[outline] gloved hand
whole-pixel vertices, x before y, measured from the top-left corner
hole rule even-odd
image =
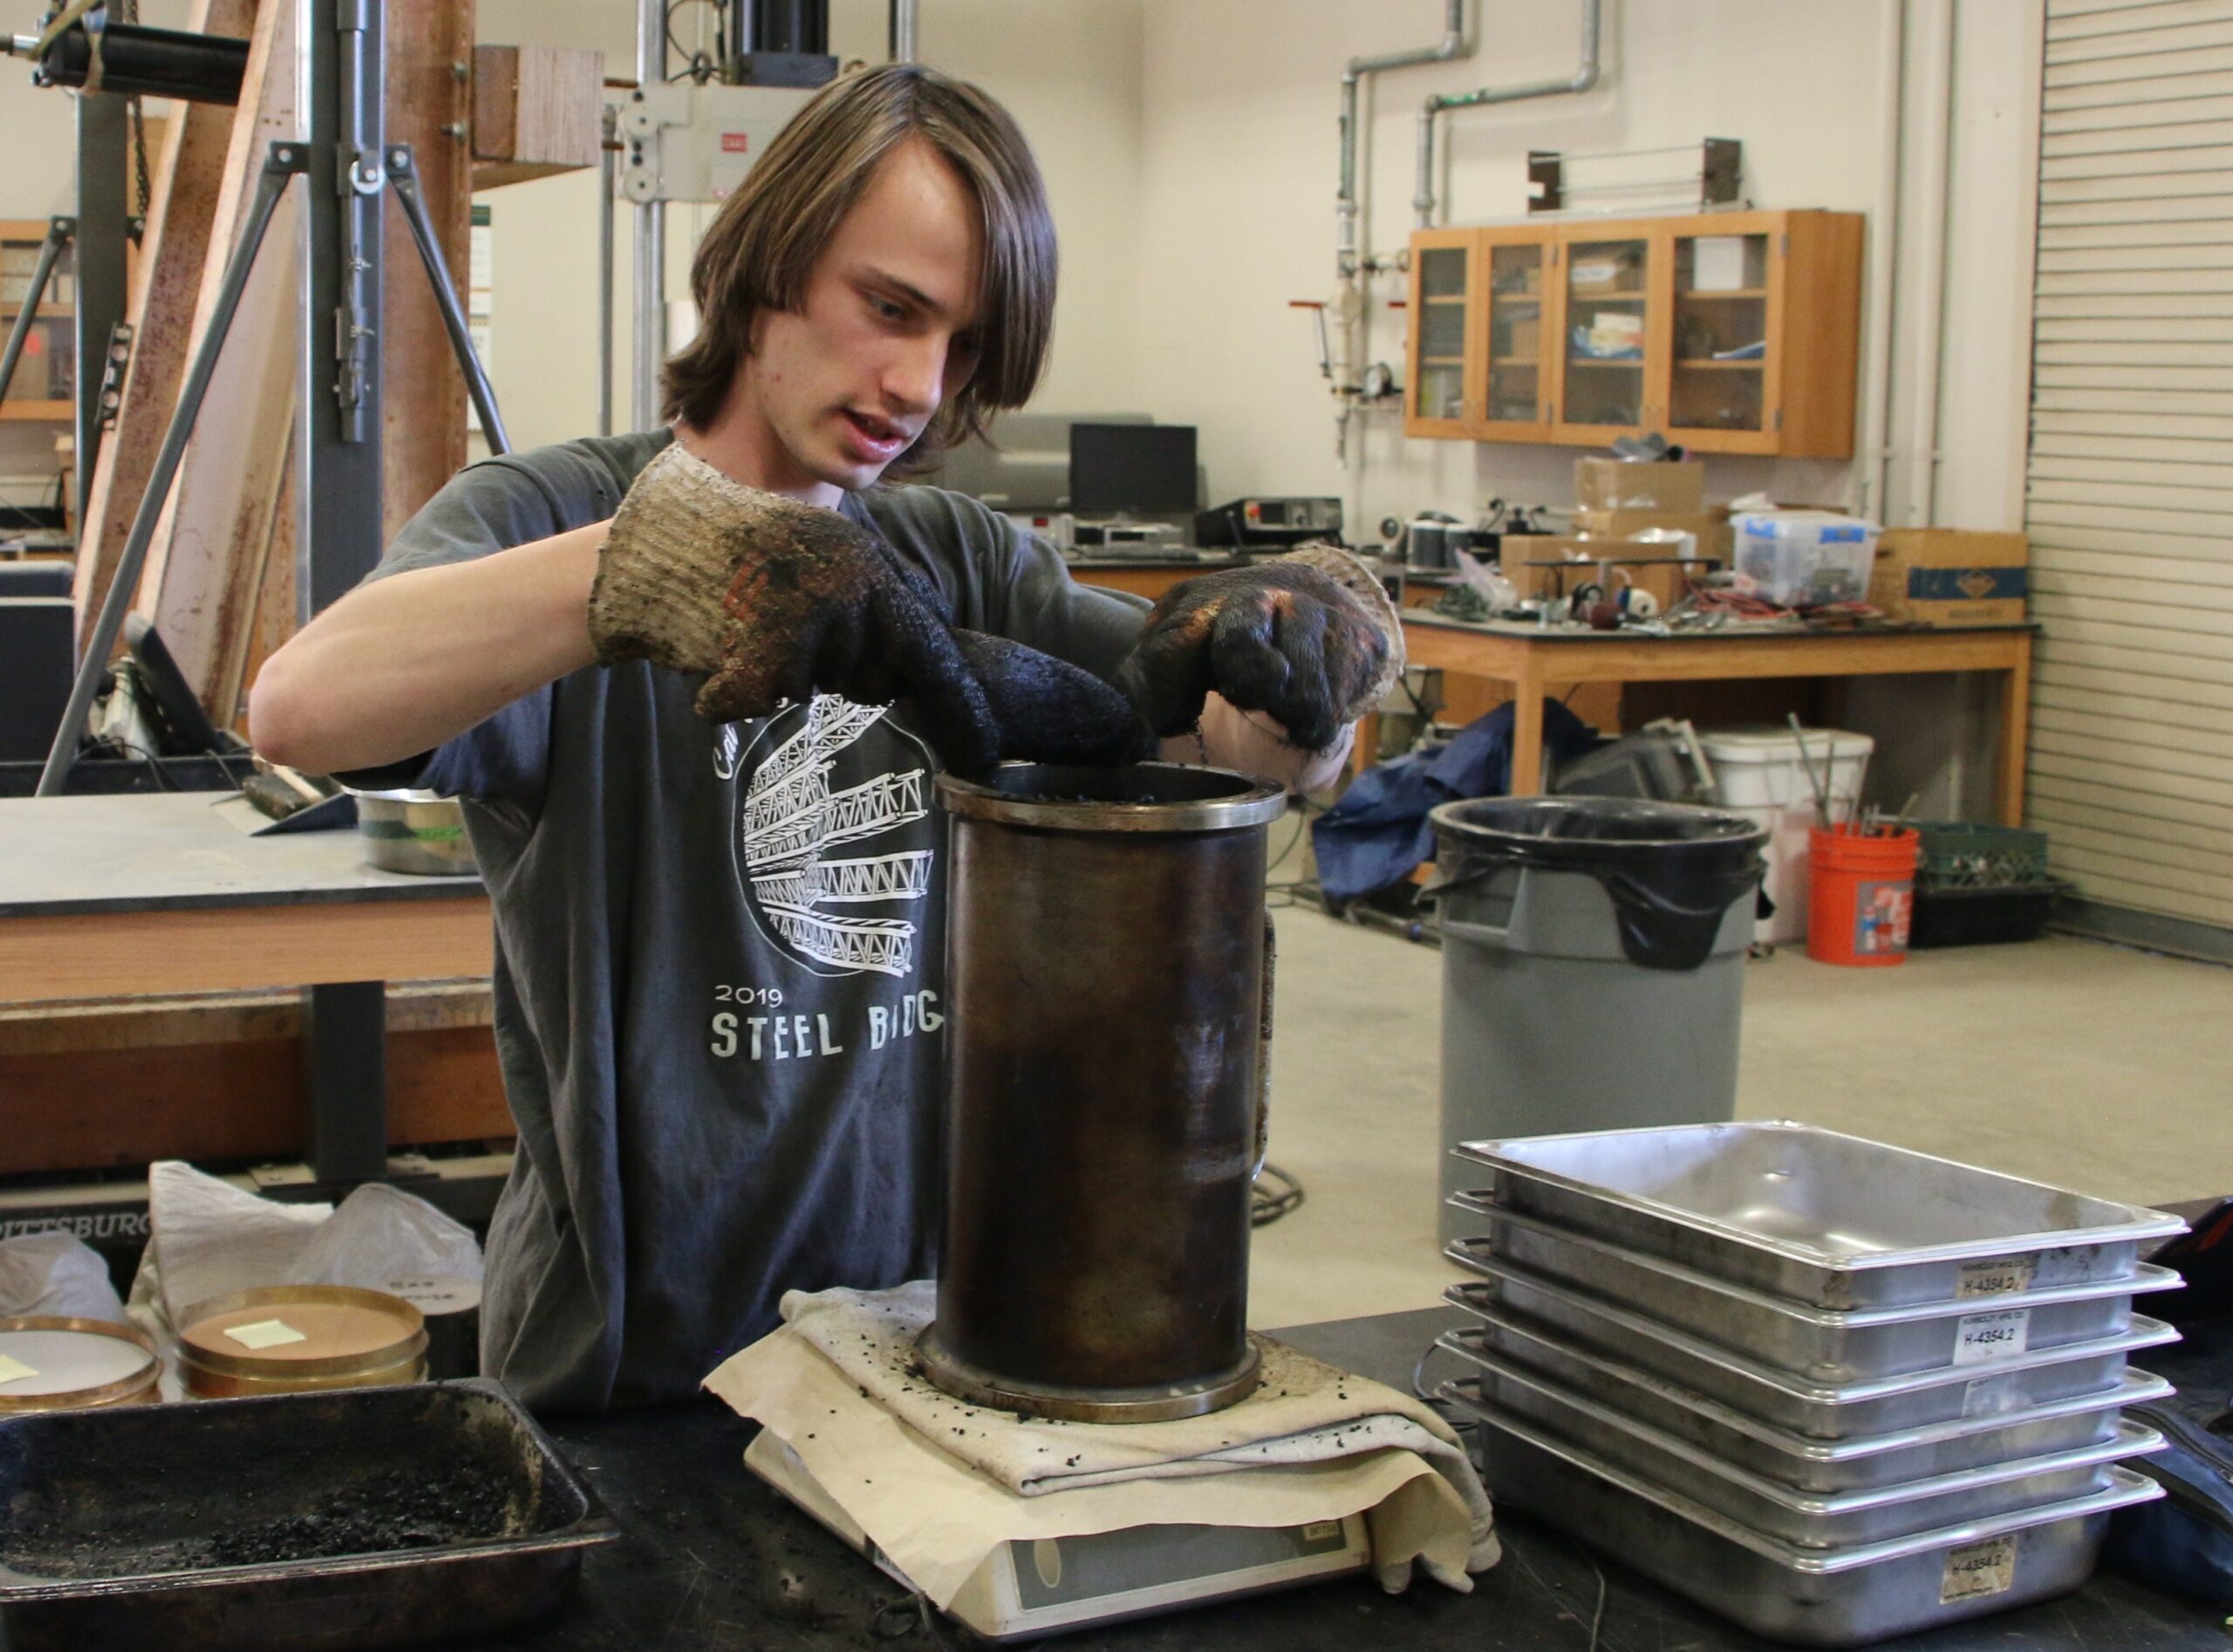
[[[1331,747],[1345,726],[1369,708],[1401,674],[1403,655],[1400,622],[1376,579],[1357,557],[1335,547],[1313,545],[1268,563],[1196,577],[1174,586],[1151,611],[1136,648],[1119,668],[1117,680],[1156,734],[1185,734],[1199,722],[1207,693],[1214,691],[1239,708],[1266,713],[1283,727],[1291,743],[1313,753]]]
[[[700,716],[720,723],[763,715],[823,691],[864,705],[909,700],[938,754],[956,773],[980,777],[1002,758],[1115,763],[1141,754],[1147,737],[1124,694],[1089,673],[1016,643],[951,628],[938,592],[905,567],[875,533],[836,513],[737,483],[675,443],[661,452],[641,474],[620,507],[602,553],[588,608],[589,635],[603,665],[641,658],[668,669],[706,675],[694,703]]]

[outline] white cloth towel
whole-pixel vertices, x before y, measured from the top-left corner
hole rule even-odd
[[[861,1394],[946,1453],[1021,1498],[1278,1467],[1331,1464],[1377,1452],[1410,1452],[1434,1470],[1454,1495],[1448,1505],[1466,1522],[1465,1542],[1441,1549],[1445,1557],[1465,1556],[1462,1569],[1424,1548],[1414,1552],[1431,1576],[1455,1590],[1470,1590],[1468,1573],[1486,1570],[1499,1558],[1490,1501],[1461,1442],[1431,1407],[1384,1385],[1340,1371],[1271,1339],[1257,1337],[1263,1362],[1260,1386],[1244,1401],[1205,1416],[1152,1423],[1116,1424],[1019,1420],[1014,1412],[969,1404],[945,1395],[919,1375],[914,1341],[935,1314],[935,1285],[920,1281],[884,1292],[790,1293],[781,1305],[788,1325],[714,1372],[706,1385],[747,1415],[761,1416],[751,1390],[756,1366],[773,1377],[781,1366],[755,1358],[771,1344],[802,1340],[829,1361]],[[1400,1587],[1408,1579],[1410,1553],[1380,1568],[1383,1587]]]

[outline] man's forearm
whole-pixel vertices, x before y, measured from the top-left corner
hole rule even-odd
[[[354,590],[315,618],[267,661],[250,693],[250,736],[263,755],[306,772],[331,773],[399,761],[432,748],[531,691],[595,661],[585,615],[607,523],[599,523],[469,561],[398,574]]]

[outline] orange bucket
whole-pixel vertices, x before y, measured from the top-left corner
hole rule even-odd
[[[1807,955],[1820,961],[1844,966],[1878,966],[1902,963],[1908,950],[1915,874],[1920,850],[1920,833],[1911,829],[1887,834],[1862,835],[1847,825],[1810,830]]]

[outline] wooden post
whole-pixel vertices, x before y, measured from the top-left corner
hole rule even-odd
[[[239,554],[260,558],[268,543],[294,412],[299,352],[300,261],[296,250],[303,187],[297,183],[281,198],[152,545],[138,596],[137,611],[154,622],[186,677],[219,725],[232,723],[238,707],[222,693],[222,663],[234,655],[227,629],[248,623],[256,604],[242,601],[233,566]],[[260,8],[229,143],[187,351],[188,357],[201,347],[233,249],[271,142],[297,137],[302,128],[295,70],[296,6],[280,2]]]
[[[383,346],[384,535],[392,536],[467,462],[466,387],[399,204],[391,190],[386,215]],[[388,143],[412,145],[420,185],[461,304],[466,298],[471,208],[469,146],[462,133],[472,110],[475,15],[473,0],[389,0],[386,34],[387,76],[386,133]]]
[[[153,169],[148,217],[134,271],[128,318],[134,329],[133,354],[122,384],[115,427],[102,443],[92,481],[72,592],[79,644],[104,599],[171,415],[188,357],[190,331],[223,179],[235,112],[215,105],[185,104],[181,117],[169,121]],[[252,34],[257,0],[195,0],[186,26],[195,31],[239,38]]]

